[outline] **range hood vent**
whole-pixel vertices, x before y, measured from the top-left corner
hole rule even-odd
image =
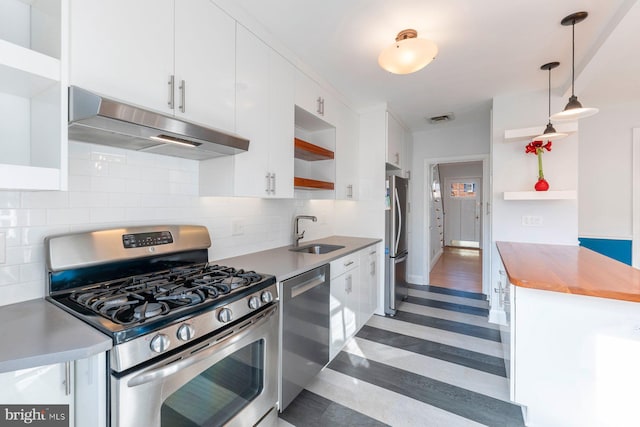
[[[195,160],[203,160],[223,156],[232,155],[247,151],[249,147],[249,140],[221,131],[148,110],[118,101],[106,98],[72,85],[69,89],[69,138],[80,141]]]

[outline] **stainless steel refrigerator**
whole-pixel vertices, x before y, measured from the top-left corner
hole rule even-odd
[[[389,174],[386,181],[386,198],[387,208],[385,218],[386,226],[385,239],[386,269],[385,278],[385,314],[392,316],[396,314],[397,306],[400,301],[407,298],[408,290],[406,279],[406,263],[408,255],[407,232],[407,215],[408,179]]]

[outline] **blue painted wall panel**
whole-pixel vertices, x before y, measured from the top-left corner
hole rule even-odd
[[[587,238],[579,237],[580,245],[589,249],[622,262],[629,265],[632,265],[632,240],[626,240],[605,239],[591,238]]]

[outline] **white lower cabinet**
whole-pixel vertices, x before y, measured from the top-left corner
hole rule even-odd
[[[69,405],[69,410],[65,416],[52,409],[43,416],[52,416],[60,420],[62,416],[68,417],[70,427],[104,427],[106,423],[106,369],[105,354],[101,353],[86,359],[47,365],[15,371],[0,374],[0,402],[4,405],[23,405],[25,412],[30,409],[28,405]]]
[[[374,313],[377,307],[378,295],[379,266],[378,259],[380,243],[372,246],[365,248],[360,251],[360,302],[358,314],[358,329],[360,329],[370,318]]]
[[[330,289],[331,293],[330,308],[330,360],[336,356],[345,344],[358,330],[358,323],[360,276],[359,266],[361,253],[357,252],[330,262],[331,280]]]

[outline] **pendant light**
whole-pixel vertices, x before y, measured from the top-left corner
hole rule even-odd
[[[556,140],[564,138],[569,134],[557,132],[549,120],[545,130],[543,134],[535,137],[533,140]],[[540,69],[548,71],[548,107],[549,117],[551,114],[551,70],[559,66],[560,62],[551,62],[541,66]]]
[[[564,26],[572,25],[572,94],[564,110],[551,116],[550,120],[558,121],[573,120],[587,117],[596,114],[599,110],[596,108],[591,108],[583,107],[576,97],[574,92],[575,78],[575,24],[581,22],[588,17],[588,13],[583,11],[574,13],[565,17],[560,23]]]
[[[394,43],[383,50],[379,56],[378,61],[379,65],[384,69],[395,74],[409,74],[417,71],[423,68],[431,62],[436,56],[438,52],[437,46],[432,40],[422,39],[417,37],[417,31],[413,29],[407,29],[398,33]]]

